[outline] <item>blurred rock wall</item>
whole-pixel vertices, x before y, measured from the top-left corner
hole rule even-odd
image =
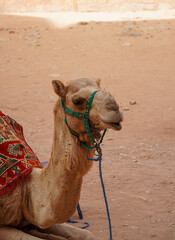
[[[132,11],[139,11],[143,10],[147,11],[154,10],[162,10],[175,9],[175,0],[0,0],[0,12],[4,13],[7,12],[45,12],[68,11],[108,11],[110,12],[115,11],[119,12]]]

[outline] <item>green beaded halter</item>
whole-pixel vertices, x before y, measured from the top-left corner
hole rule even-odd
[[[81,113],[75,112],[71,110],[65,106],[62,99],[61,98],[61,103],[62,107],[66,113],[74,117],[80,118],[84,120],[85,128],[88,135],[90,139],[92,144],[93,144],[93,147],[87,146],[84,142],[80,141],[81,145],[87,149],[91,150],[92,149],[96,148],[96,146],[102,143],[104,136],[106,132],[106,128],[104,131],[100,141],[96,141],[93,137],[90,131],[89,117],[89,113],[95,94],[99,91],[94,91],[91,95],[87,102],[86,106],[85,113]],[[75,132],[75,131],[71,129],[67,122],[67,120],[65,117],[65,122],[70,132],[75,136],[79,138],[79,134]]]

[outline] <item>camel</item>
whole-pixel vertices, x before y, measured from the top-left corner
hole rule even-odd
[[[84,78],[70,81],[68,85],[64,85],[62,81],[54,80],[52,82],[55,93],[59,96],[54,108],[54,129],[51,155],[47,165],[43,168],[33,168],[31,174],[30,180],[25,180],[14,189],[12,193],[0,196],[0,240],[39,240],[43,239],[58,240],[63,240],[67,239],[76,240],[91,240],[95,239],[93,235],[90,231],[77,228],[65,223],[74,213],[79,202],[83,176],[88,173],[93,163],[86,158],[93,158],[95,150],[87,149],[80,143],[84,142],[87,146],[93,146],[85,129],[84,123],[83,119],[78,118],[66,113],[61,104],[61,100],[65,106],[75,112],[84,113],[88,99],[94,91],[97,91],[94,97],[89,113],[89,121],[91,133],[94,139],[99,139],[101,135],[101,130],[107,129],[120,130],[123,117],[120,111],[117,103],[111,95],[101,89],[99,81],[94,81]],[[78,133],[78,137],[71,133],[70,129]],[[64,122],[66,116],[69,127]]]

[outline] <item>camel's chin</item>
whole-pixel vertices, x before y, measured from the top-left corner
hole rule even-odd
[[[108,121],[108,123],[106,122],[103,123],[107,126],[105,127],[118,131],[122,129],[122,126],[120,122],[116,122],[112,123],[114,122],[109,123]]]

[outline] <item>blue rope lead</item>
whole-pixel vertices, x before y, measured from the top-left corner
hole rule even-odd
[[[110,216],[108,204],[107,198],[105,190],[104,181],[103,183],[102,169],[101,165],[102,159],[102,153],[101,149],[99,145],[96,145],[96,149],[97,153],[96,156],[99,156],[95,159],[88,158],[88,160],[99,162],[99,174],[100,178],[103,191],[104,198],[106,207],[107,214],[109,226],[110,238],[109,240],[112,240],[112,229]],[[80,206],[78,203],[77,209],[79,216],[80,219],[83,219],[83,217],[80,207]],[[84,222],[85,226],[81,227],[83,229],[87,228],[89,225],[89,223],[88,222]],[[73,223],[78,223],[78,221],[75,221],[70,219],[66,222]],[[49,162],[42,162],[42,165],[45,166]]]
[[[84,222],[84,226],[80,227],[80,229],[84,229],[90,226],[89,222]],[[71,223],[81,223],[79,221],[75,221],[75,220],[70,219],[66,222]]]
[[[112,240],[112,228],[110,216],[108,204],[107,198],[105,190],[104,181],[103,183],[102,169],[101,165],[102,159],[102,154],[100,146],[98,150],[97,148],[98,155],[99,156],[95,159],[88,158],[88,160],[94,161],[98,161],[99,163],[99,174],[101,182],[101,184],[103,191],[104,198],[105,202],[107,215],[108,219],[109,227],[110,239],[108,240]]]
[[[83,218],[83,214],[80,207],[80,206],[79,202],[77,206],[77,210],[79,217],[79,219],[82,220]]]

